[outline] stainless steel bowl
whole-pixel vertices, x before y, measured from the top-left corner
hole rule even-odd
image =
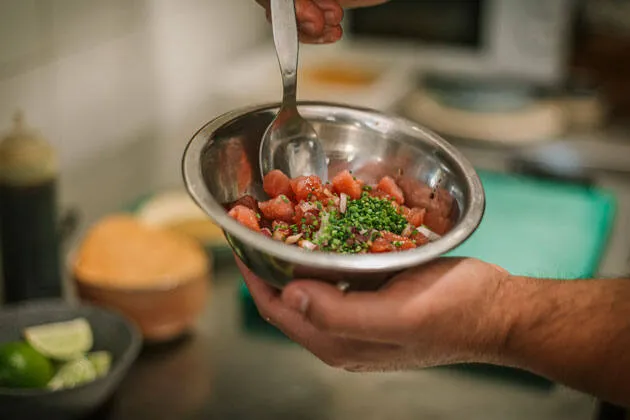
[[[397,176],[401,173],[422,181],[431,187],[448,192],[453,197],[455,210],[450,214],[455,227],[439,240],[413,250],[382,254],[347,255],[308,251],[273,240],[246,228],[227,215],[224,205],[248,194],[260,200],[268,199],[263,190],[258,161],[259,145],[264,132],[278,111],[279,104],[261,105],[229,112],[207,123],[190,140],[183,157],[183,176],[189,193],[202,209],[224,230],[227,239],[235,252],[253,272],[279,289],[295,278],[312,278],[324,280],[352,290],[372,290],[379,287],[399,271],[433,260],[461,244],[475,231],[481,221],[485,208],[485,196],[481,182],[473,167],[463,155],[441,137],[405,119],[366,109],[319,102],[301,102],[299,108],[303,116],[312,123],[322,142],[328,158],[330,176],[346,168],[351,170],[370,183],[385,175]]]

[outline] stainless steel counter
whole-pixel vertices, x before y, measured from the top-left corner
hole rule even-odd
[[[298,346],[277,337],[251,333],[243,327],[243,316],[238,292],[239,276],[233,264],[228,262],[216,270],[211,299],[193,334],[180,342],[159,348],[146,349],[110,403],[99,412],[98,418],[112,420],[141,419],[311,419],[316,420],[376,419],[390,419],[543,420],[585,420],[593,418],[595,406],[593,398],[562,387],[546,390],[464,373],[453,370],[435,369],[412,372],[383,374],[353,374],[329,368]],[[619,208],[615,230],[601,270],[603,275],[618,275],[629,272],[628,261],[630,254],[630,181],[624,176],[599,174],[594,183],[617,193]],[[471,148],[461,145],[462,149],[479,168],[507,171],[505,155],[501,150]]]

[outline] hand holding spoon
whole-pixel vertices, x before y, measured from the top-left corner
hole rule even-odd
[[[303,175],[317,175],[323,180],[327,180],[328,176],[326,156],[322,146],[314,129],[298,112],[296,99],[297,87],[298,50],[299,50],[297,25],[294,0],[271,0],[271,17],[274,42],[283,81],[283,98],[279,112],[264,134],[259,153],[260,166],[263,176],[274,169],[279,169],[291,178]]]

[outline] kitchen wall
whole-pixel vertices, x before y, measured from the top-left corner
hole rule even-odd
[[[65,201],[79,204],[84,212],[96,214],[149,188],[181,185],[179,163],[183,147],[192,133],[221,108],[212,98],[213,86],[220,82],[216,76],[230,60],[269,36],[269,29],[262,13],[253,0],[1,0],[0,5],[0,130],[9,129],[14,109],[22,108],[29,123],[41,131],[58,150],[63,172],[62,192]]]

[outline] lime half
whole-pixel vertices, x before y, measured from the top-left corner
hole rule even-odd
[[[48,384],[48,389],[55,390],[71,388],[87,383],[91,382],[97,378],[97,373],[95,367],[87,358],[83,357],[66,363],[61,366],[55,375]]]
[[[95,369],[97,376],[100,377],[107,375],[109,371],[111,366],[112,358],[111,353],[104,351],[99,351],[93,352],[87,355],[88,360],[92,363]]]
[[[81,356],[85,353],[90,350],[93,344],[93,336],[91,328],[87,320],[83,318],[77,318],[77,319],[65,322],[52,323],[26,328],[24,331],[24,335],[28,343],[35,349],[45,356],[55,360],[66,361],[71,360]]]

